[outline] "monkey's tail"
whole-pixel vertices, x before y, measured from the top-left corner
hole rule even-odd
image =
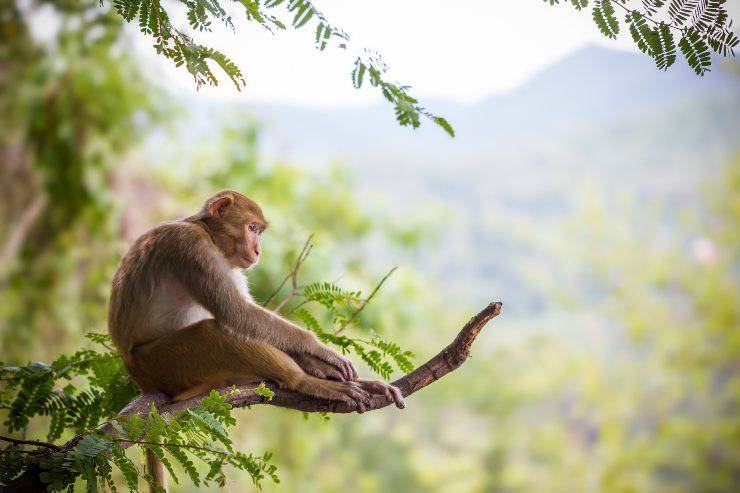
[[[154,483],[160,486],[163,490],[167,490],[167,475],[163,464],[152,450],[146,449],[146,471],[152,476]],[[150,486],[150,493],[156,493],[157,490],[152,486]]]

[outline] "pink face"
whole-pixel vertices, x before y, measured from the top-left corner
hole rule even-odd
[[[244,238],[242,243],[237,250],[238,256],[238,263],[239,267],[246,269],[250,268],[257,264],[261,251],[261,247],[260,236],[266,227],[266,225],[259,221],[252,221],[244,225]]]

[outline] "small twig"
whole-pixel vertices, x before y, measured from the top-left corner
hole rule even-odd
[[[364,309],[376,294],[380,288],[388,278],[392,275],[395,270],[397,270],[398,266],[394,266],[380,281],[375,287],[371,293],[343,324],[334,332],[334,336],[340,334],[349,324],[353,322],[356,318]]]
[[[29,234],[36,221],[42,213],[47,202],[47,197],[44,195],[39,195],[25,208],[23,213],[15,226],[10,229],[11,233],[5,243],[0,250],[0,272],[5,276],[8,265],[12,259],[16,254]]]
[[[299,308],[308,303],[309,303],[309,300],[305,300],[305,299],[292,308],[288,314],[292,314],[293,313]]]
[[[296,295],[298,290],[297,281],[297,273],[303,263],[307,258],[313,246],[311,242],[313,235],[312,233],[306,241],[290,271],[284,278],[272,294],[268,297],[263,306],[267,307],[270,302],[275,298],[289,279],[291,280],[291,290],[288,296],[280,302],[274,310],[277,312],[284,306],[287,301]]]
[[[161,447],[174,447],[190,449],[203,450],[223,455],[224,456],[234,455],[228,452],[216,449],[209,447],[192,445],[188,444],[168,443],[163,443],[147,441],[141,441],[117,438],[113,438],[112,441],[122,443],[126,443],[144,445],[149,445]]]
[[[44,447],[58,452],[64,450],[62,446],[56,445],[52,443],[39,441],[35,440],[22,440],[10,438],[11,437],[0,436],[0,440],[15,444],[22,445],[31,445],[39,447]]]
[[[99,344],[100,344],[106,348],[110,351],[112,352],[116,352],[116,349],[110,346],[104,342],[99,342]]]

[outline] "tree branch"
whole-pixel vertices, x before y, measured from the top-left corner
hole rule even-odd
[[[62,447],[48,442],[44,442],[36,440],[26,440],[16,439],[9,437],[4,436],[0,436],[0,441],[5,441],[13,444],[22,445],[32,445],[38,447],[42,447],[50,449],[56,451],[62,451]]]
[[[270,302],[275,298],[288,280],[291,279],[291,289],[288,295],[283,300],[279,302],[277,306],[273,311],[278,312],[290,299],[296,295],[298,290],[297,281],[297,277],[298,271],[303,263],[307,258],[313,246],[311,242],[314,234],[310,234],[298,255],[294,264],[291,270],[264,303],[263,306],[267,307]]]
[[[350,323],[354,321],[357,317],[364,309],[374,297],[380,288],[391,275],[397,270],[398,266],[394,266],[381,280],[375,287],[371,293],[362,303],[351,315],[349,319],[344,322],[334,333],[334,335],[340,334]]]
[[[492,302],[464,325],[454,340],[438,354],[415,370],[392,383],[406,397],[420,390],[460,367],[470,354],[471,346],[482,329],[491,319],[499,315],[502,306],[502,302]],[[274,383],[268,381],[267,386],[275,393],[271,400],[256,393],[252,387],[242,387],[233,392],[232,388],[217,389],[224,394],[228,394],[227,402],[237,408],[264,404],[310,412],[350,413],[355,410],[343,402],[321,399],[292,391],[281,389]],[[162,413],[175,414],[186,409],[196,407],[207,394],[174,403],[164,394],[155,392],[141,395],[132,401],[119,413],[119,417],[129,417],[135,414],[143,416],[149,412],[152,404]],[[45,491],[45,486],[41,482],[39,476],[41,469],[37,467],[31,467],[3,488],[1,492],[28,491]],[[374,395],[371,400],[365,407],[367,411],[384,408],[394,402],[382,395]],[[59,446],[57,452],[64,452],[73,448],[87,433],[83,433],[75,437],[63,445]],[[98,429],[114,435],[118,434],[109,423],[105,423]],[[127,441],[122,446],[131,445]]]

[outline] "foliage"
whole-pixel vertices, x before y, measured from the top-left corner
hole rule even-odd
[[[415,356],[411,351],[404,351],[396,344],[385,340],[374,331],[370,332],[370,339],[354,338],[339,333],[340,328],[333,332],[322,328],[316,318],[306,308],[297,308],[294,313],[305,326],[317,334],[320,340],[328,344],[332,344],[340,348],[344,353],[353,352],[364,360],[368,367],[386,379],[390,378],[393,371],[392,361],[404,374],[414,370],[414,364],[409,360]]]
[[[256,487],[267,475],[277,482],[276,467],[270,463],[271,453],[259,457],[235,451],[225,427],[236,425],[236,419],[231,416],[231,407],[215,389],[197,407],[181,411],[175,416],[161,415],[153,405],[145,419],[135,415],[127,418],[117,417],[118,412],[138,394],[137,389],[129,377],[124,364],[105,333],[86,333],[89,340],[105,347],[107,351],[81,350],[70,356],[62,355],[50,364],[34,362],[24,366],[0,368],[1,380],[0,407],[9,410],[4,424],[10,432],[26,431],[32,418],[50,416],[47,438],[49,445],[69,431],[81,438],[72,448],[28,451],[13,445],[2,451],[4,472],[0,482],[9,481],[34,463],[42,468],[42,481],[48,484],[50,491],[60,491],[72,485],[79,478],[86,482],[88,490],[109,487],[116,489],[110,472],[115,468],[121,473],[129,489],[138,491],[138,480],[142,479],[155,486],[151,477],[125,456],[123,444],[135,444],[156,454],[175,482],[180,481],[172,464],[178,464],[188,475],[195,486],[212,482],[224,486],[224,464],[249,472]],[[333,283],[323,282],[310,284],[302,289],[300,308],[294,310],[296,316],[325,343],[337,345],[343,352],[355,351],[371,368],[386,379],[392,374],[391,360],[405,373],[413,369],[411,351],[402,351],[399,345],[385,340],[372,331],[370,341],[338,334],[357,320],[359,313],[368,305],[380,286],[365,300],[360,291],[348,291]],[[323,306],[332,322],[341,326],[335,333],[327,332],[304,306],[312,303]],[[208,473],[203,477],[194,466],[191,456],[208,465]],[[275,394],[263,384],[253,390],[269,400]],[[101,423],[111,422],[115,434],[100,431]],[[87,385],[82,387],[77,380],[81,377],[87,378]]]
[[[5,425],[9,431],[25,430],[33,417],[52,416],[47,439],[51,443],[60,438],[65,431],[71,431],[79,437],[72,447],[40,448],[30,451],[13,444],[2,451],[2,476],[0,482],[7,482],[32,464],[38,464],[43,471],[41,477],[51,491],[59,491],[71,486],[78,477],[86,482],[88,491],[95,491],[98,485],[104,490],[108,486],[115,491],[112,473],[114,467],[121,473],[129,489],[138,491],[139,478],[151,483],[151,477],[140,469],[124,454],[124,445],[136,444],[155,453],[165,466],[176,483],[179,479],[173,464],[178,464],[195,485],[214,483],[223,485],[225,481],[224,466],[228,465],[248,472],[257,486],[266,476],[277,482],[276,467],[270,463],[271,453],[256,456],[236,451],[226,429],[237,424],[225,396],[213,391],[196,407],[184,410],[174,416],[161,414],[153,406],[146,416],[116,417],[121,408],[137,395],[137,390],[129,378],[118,354],[113,350],[99,351],[89,350],[79,351],[71,356],[62,356],[49,365],[36,362],[22,367],[7,367],[0,369],[3,385],[0,403],[9,410]],[[90,333],[88,338],[108,348],[109,339],[105,334]],[[263,385],[253,390],[269,399],[273,393]],[[193,459],[206,465],[209,471],[204,475],[196,469]],[[111,422],[113,433],[101,431],[100,424]],[[81,389],[80,377],[84,377],[88,385]],[[58,390],[59,380],[64,386]]]
[[[490,441],[486,457],[497,457],[493,469],[486,475],[488,484],[524,491],[546,489],[616,491],[735,491],[739,466],[736,411],[740,402],[740,374],[738,370],[740,305],[740,234],[740,160],[736,158],[723,175],[714,179],[702,208],[692,203],[691,210],[646,203],[642,196],[610,207],[606,188],[581,203],[563,233],[571,239],[552,252],[552,258],[571,265],[578,280],[568,287],[561,271],[551,293],[570,312],[543,329],[534,331],[493,351],[476,370],[488,372],[486,377],[498,383],[493,397],[486,382],[478,382],[467,390],[481,416],[491,416],[490,425],[497,430]]]
[[[362,358],[371,370],[388,380],[393,372],[392,361],[402,372],[407,373],[413,370],[413,363],[409,360],[415,356],[411,351],[405,351],[397,344],[387,341],[373,330],[362,327],[361,314],[370,304],[380,288],[396,269],[395,267],[379,282],[369,296],[363,298],[361,290],[353,291],[344,289],[335,283],[324,281],[310,283],[302,287],[298,286],[298,271],[306,260],[313,247],[309,238],[298,256],[290,273],[267,300],[266,305],[275,300],[275,310],[279,311],[291,301],[298,301],[287,314],[296,316],[304,326],[315,333],[322,342],[339,347],[343,353],[353,352]],[[352,324],[369,334],[370,340],[341,334]],[[323,307],[324,313],[322,319],[328,321],[324,326],[308,309],[312,307]],[[277,296],[290,278],[292,287],[279,302]],[[333,331],[329,326],[334,326]]]
[[[629,26],[630,33],[635,43],[642,52],[653,58],[659,69],[666,70],[675,62],[677,44],[689,65],[698,75],[703,76],[709,71],[711,66],[710,49],[723,57],[734,56],[734,49],[740,41],[732,29],[732,21],[729,17],[725,6],[726,0],[643,0],[639,2],[627,0],[595,0],[592,12],[593,19],[599,29],[605,36],[615,39],[620,31],[620,23],[616,15],[614,5],[626,14],[623,22]],[[581,10],[587,6],[588,0],[575,0],[571,3],[577,10]],[[559,0],[544,0],[552,5],[559,3]],[[678,44],[674,40],[674,31],[678,37]],[[636,7],[632,7],[631,3],[640,4]]]
[[[311,0],[242,0],[231,2],[215,0],[181,0],[177,2],[186,9],[186,17],[192,31],[211,31],[213,21],[220,22],[235,31],[234,21],[226,8],[235,7],[246,21],[275,34],[290,28],[299,29],[312,26],[315,31],[315,45],[320,52],[329,47],[345,51],[351,48],[349,34],[329,21]],[[197,43],[191,35],[173,25],[170,12],[175,6],[164,4],[158,0],[113,0],[114,9],[125,21],[138,23],[141,32],[152,37],[157,53],[169,59],[178,67],[183,66],[191,73],[197,86],[218,84],[218,79],[209,66],[209,60],[219,66],[239,90],[246,85],[242,72],[224,53]],[[379,90],[383,97],[393,105],[398,123],[403,126],[420,127],[422,117],[428,118],[453,137],[455,132],[444,118],[431,113],[409,94],[410,87],[387,79],[388,68],[380,54],[366,48],[354,55],[353,86],[358,89],[362,87],[367,73],[371,86]]]
[[[0,261],[0,288],[8,295],[0,301],[0,325],[4,326],[2,345],[20,350],[52,324],[55,341],[67,331],[77,331],[105,313],[105,297],[101,295],[100,285],[115,267],[117,257],[111,245],[117,241],[116,204],[107,194],[115,165],[161,117],[162,94],[146,82],[138,66],[118,42],[124,22],[114,14],[102,10],[95,4],[65,2],[54,12],[60,22],[58,28],[48,30],[49,42],[40,42],[31,34],[32,17],[22,2],[0,2],[0,9],[0,121],[0,153],[4,156],[0,179],[4,195],[0,210],[0,236],[5,240]]]
[[[2,367],[3,391],[0,397],[10,410],[4,424],[11,432],[25,429],[31,419],[37,416],[50,416],[51,420],[47,440],[52,441],[59,439],[66,429],[80,434],[85,430],[96,426],[99,421],[109,419],[116,415],[122,407],[137,395],[138,391],[127,375],[125,368],[118,354],[112,350],[100,352],[84,348],[70,356],[62,355],[50,364],[35,362],[22,367]],[[89,333],[87,338],[99,344],[107,345],[109,341],[105,334]],[[82,388],[71,381],[78,376],[86,377],[89,384],[88,388]],[[54,388],[61,382],[65,384],[59,389]]]
[[[639,48],[654,59],[659,69],[668,69],[675,60],[675,44],[669,31],[674,30],[680,35],[678,43],[688,63],[699,76],[709,71],[709,48],[724,57],[733,55],[738,39],[724,5],[725,0],[673,0],[669,3],[659,0],[643,0],[639,9],[629,7],[629,0],[595,0],[592,12],[593,20],[604,35],[615,39],[621,29],[614,8],[615,4],[627,14],[624,22],[630,26],[630,32]],[[314,42],[318,50],[324,51],[328,46],[347,51],[351,46],[349,34],[327,20],[324,14],[309,0],[242,0],[231,3],[217,0],[179,0],[178,4],[185,8],[187,21],[192,32],[210,31],[215,20],[235,31],[235,25],[227,8],[235,8],[244,20],[273,33],[313,25],[315,30]],[[243,73],[223,52],[197,43],[192,34],[176,27],[171,18],[172,5],[163,5],[160,0],[113,0],[113,8],[126,22],[137,23],[142,33],[153,38],[155,51],[178,66],[184,66],[192,75],[197,85],[218,85],[218,79],[211,69],[209,61],[220,67],[239,90],[246,84]],[[393,106],[398,124],[418,128],[425,116],[453,137],[455,132],[445,118],[431,113],[409,94],[410,87],[387,79],[388,68],[378,51],[363,49],[355,55],[351,78],[353,86],[359,90],[367,79]],[[571,4],[578,10],[586,8],[589,0],[572,0]],[[40,0],[47,3],[59,4],[59,0]],[[543,0],[553,5],[560,0]],[[659,20],[662,13],[666,20]]]

